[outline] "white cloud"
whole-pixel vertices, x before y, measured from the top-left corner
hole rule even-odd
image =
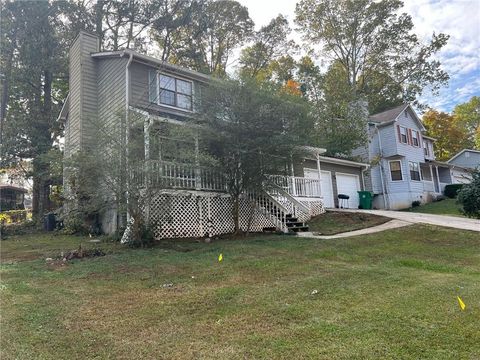
[[[441,90],[440,95],[436,96],[429,94],[422,96],[421,100],[444,111],[450,111],[456,103],[467,101],[472,95],[480,95],[480,0],[404,0],[404,7],[401,11],[410,14],[415,25],[414,32],[424,41],[429,41],[434,33],[444,33],[451,36],[447,44],[435,57],[441,61],[443,69],[450,74],[450,83],[448,87]],[[254,20],[257,29],[266,24],[273,18],[281,13],[287,17],[292,28],[294,28],[295,8],[297,1],[293,0],[238,0],[249,9],[250,16]],[[294,33],[293,38],[300,43],[300,34]]]

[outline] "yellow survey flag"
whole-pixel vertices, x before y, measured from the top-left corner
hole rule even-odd
[[[218,257],[218,261],[221,262],[222,262],[223,258],[223,254],[221,252],[220,255]]]
[[[457,296],[458,302],[461,309],[463,311],[465,310],[466,306],[465,304],[459,296]]]

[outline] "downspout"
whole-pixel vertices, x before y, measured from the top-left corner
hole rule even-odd
[[[127,216],[127,224],[130,219],[129,204],[130,185],[129,152],[129,104],[130,90],[129,71],[129,67],[133,60],[133,53],[130,53],[128,61],[125,68],[125,96],[126,94],[125,103],[125,136],[126,156],[126,160],[125,158],[126,164],[127,173],[126,184],[126,194]],[[122,57],[126,54],[125,50]]]
[[[387,201],[386,199],[387,193],[385,185],[383,176],[382,163],[383,155],[381,139],[379,131],[377,124],[375,124],[375,127],[378,138],[379,143],[380,155],[380,161],[379,166],[381,182],[382,186],[382,190],[384,194],[383,198],[384,202],[384,205],[385,209],[388,209],[387,205]]]

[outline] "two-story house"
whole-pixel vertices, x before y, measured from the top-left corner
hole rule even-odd
[[[69,50],[69,93],[59,117],[65,121],[65,158],[70,159],[75,153],[92,151],[105,132],[114,137],[127,148],[133,136],[142,139],[142,146],[134,163],[127,165],[126,181],[136,181],[147,187],[152,197],[145,212],[150,222],[156,224],[155,237],[198,237],[231,232],[234,226],[232,218],[232,202],[226,190],[224,177],[202,161],[199,151],[199,137],[193,130],[189,136],[178,130],[194,125],[188,121],[195,113],[195,98],[211,79],[206,75],[173,65],[128,49],[119,51],[99,51],[99,41],[97,36],[81,31]],[[252,231],[261,231],[266,228],[274,228],[285,232],[305,229],[304,222],[312,216],[324,212],[320,178],[297,176],[276,176],[274,189],[260,194],[246,194],[240,209],[240,226],[245,230],[249,224]],[[118,209],[113,206],[101,214],[101,226],[106,233],[112,233],[126,220],[119,215]],[[64,173],[64,188],[68,199],[74,193],[71,189],[75,175],[67,166]],[[308,148],[309,157],[317,162],[324,149]],[[135,170],[148,168],[154,171],[148,179]],[[252,201],[257,205],[251,217]],[[105,191],[107,199],[109,190],[106,186]],[[125,189],[128,198],[128,183]]]
[[[371,168],[366,179],[366,189],[372,191],[374,195],[373,207],[383,209],[399,209],[411,207],[413,201],[428,202],[442,193],[446,184],[452,183],[452,166],[435,160],[434,149],[434,139],[425,135],[425,128],[413,108],[408,104],[404,104],[383,112],[370,116],[368,124],[368,144],[355,150],[352,154],[371,164]]]

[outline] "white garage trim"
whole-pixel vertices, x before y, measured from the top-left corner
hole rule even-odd
[[[334,196],[333,188],[332,177],[331,171],[323,170],[321,170],[322,175],[321,182],[322,189],[323,193],[322,193],[324,201],[324,206],[327,208],[333,208],[335,207]]]
[[[335,208],[333,188],[332,177],[331,171],[321,170],[321,185],[322,197],[324,202],[324,206],[328,208]],[[317,169],[303,168],[305,178],[317,179],[319,178],[319,174]]]
[[[359,202],[359,197],[357,191],[360,191],[361,188],[360,183],[359,175],[346,173],[336,172],[336,176],[337,194],[342,194],[342,193],[350,196],[350,200],[349,198],[348,203],[349,208],[358,208]],[[353,178],[355,179],[356,187],[355,191],[342,191],[340,187],[341,183],[338,179],[342,177],[347,177]]]

